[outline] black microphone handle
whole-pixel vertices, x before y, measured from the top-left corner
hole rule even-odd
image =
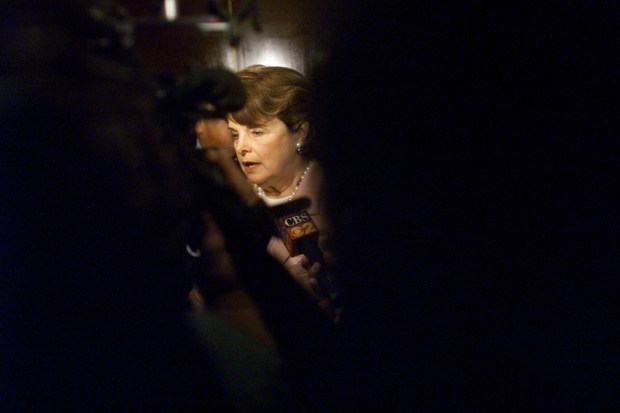
[[[322,294],[328,298],[336,308],[343,306],[341,300],[341,294],[338,288],[337,288],[334,275],[329,271],[327,263],[324,258],[323,253],[316,241],[309,238],[302,238],[297,241],[298,250],[310,260],[311,265],[315,263],[321,264],[321,268],[317,275]]]

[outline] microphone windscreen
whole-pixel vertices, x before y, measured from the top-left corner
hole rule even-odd
[[[163,89],[160,94],[162,98],[160,103],[164,111],[180,117],[184,120],[190,120],[195,121],[199,119],[226,118],[227,114],[242,109],[247,99],[246,89],[235,73],[225,69],[210,68],[202,70],[193,74],[179,85],[175,85],[174,79],[168,79],[166,83],[161,85]]]
[[[302,254],[299,245],[302,240],[309,241],[318,245],[318,237],[319,233],[316,225],[307,211],[302,211],[287,215],[286,215],[277,219],[278,227],[281,237],[291,256],[296,256]]]
[[[291,256],[296,256],[303,253],[300,248],[301,243],[308,244],[308,243],[318,245],[319,230],[307,210],[311,201],[307,198],[300,198],[300,199],[272,207],[272,212],[275,218],[280,237]]]
[[[222,113],[233,112],[242,109],[245,104],[247,97],[245,88],[238,77],[233,72],[223,69],[217,69],[213,68],[204,70],[189,80],[181,92],[181,101],[186,112],[191,113],[201,114],[206,111],[208,113]]]

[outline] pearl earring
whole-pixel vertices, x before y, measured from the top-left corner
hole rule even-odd
[[[296,145],[296,149],[297,153],[301,155],[302,151],[302,146],[300,142],[297,142]]]

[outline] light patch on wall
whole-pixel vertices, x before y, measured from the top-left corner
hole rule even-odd
[[[178,14],[177,11],[177,1],[175,0],[164,0],[164,14],[166,19],[169,20],[174,20],[176,19]]]
[[[283,48],[275,42],[269,41],[262,45],[261,49],[254,60],[255,60],[255,63],[260,64],[271,66],[281,66],[290,67],[291,63],[290,57],[285,53]]]

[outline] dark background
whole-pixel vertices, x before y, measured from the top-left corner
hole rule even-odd
[[[559,6],[522,1],[517,5],[500,5],[361,1],[323,2],[281,1],[258,2],[264,32],[255,34],[246,21],[240,46],[231,48],[224,33],[205,35],[194,30],[137,29],[136,48],[151,73],[186,73],[190,64],[223,65],[235,70],[260,61],[265,40],[282,46],[288,65],[313,76],[319,96],[317,126],[321,151],[319,157],[327,172],[341,278],[347,297],[339,347],[331,349],[340,362],[335,372],[342,407],[363,411],[617,411],[620,368],[618,321],[615,310],[620,284],[620,246],[618,148],[619,41],[614,30],[620,23],[618,11],[612,2],[590,0]],[[50,101],[34,132],[20,128],[21,158],[3,158],[27,183],[38,184],[46,173],[44,152],[35,150],[36,172],[18,168],[20,160],[31,159],[27,145],[44,144],[68,164],[55,164],[65,176],[74,176],[73,161],[85,167],[91,159],[80,157],[82,142],[74,142],[71,154],[44,139],[45,124],[58,122]],[[160,2],[126,1],[126,8],[136,16],[158,16]],[[181,1],[180,14],[201,11],[198,2]],[[7,116],[16,127],[29,124],[27,104],[21,118]],[[39,211],[45,195],[35,192],[37,203],[25,202],[29,212]],[[97,121],[98,117],[84,107],[99,108],[93,101],[75,112]],[[15,279],[22,289],[5,288],[29,298],[29,283]],[[29,259],[28,252],[8,237],[2,241]],[[53,227],[55,236],[42,245],[59,245],[64,233]],[[20,221],[8,219],[5,226],[18,233]],[[16,184],[4,192],[9,200],[20,187]],[[64,84],[50,96],[64,96]],[[38,221],[26,220],[36,233]],[[114,194],[114,182],[108,182],[109,193]],[[53,189],[54,175],[45,181]],[[36,284],[39,295],[47,290]],[[80,132],[91,131],[89,123]],[[37,310],[47,302],[37,301]]]

